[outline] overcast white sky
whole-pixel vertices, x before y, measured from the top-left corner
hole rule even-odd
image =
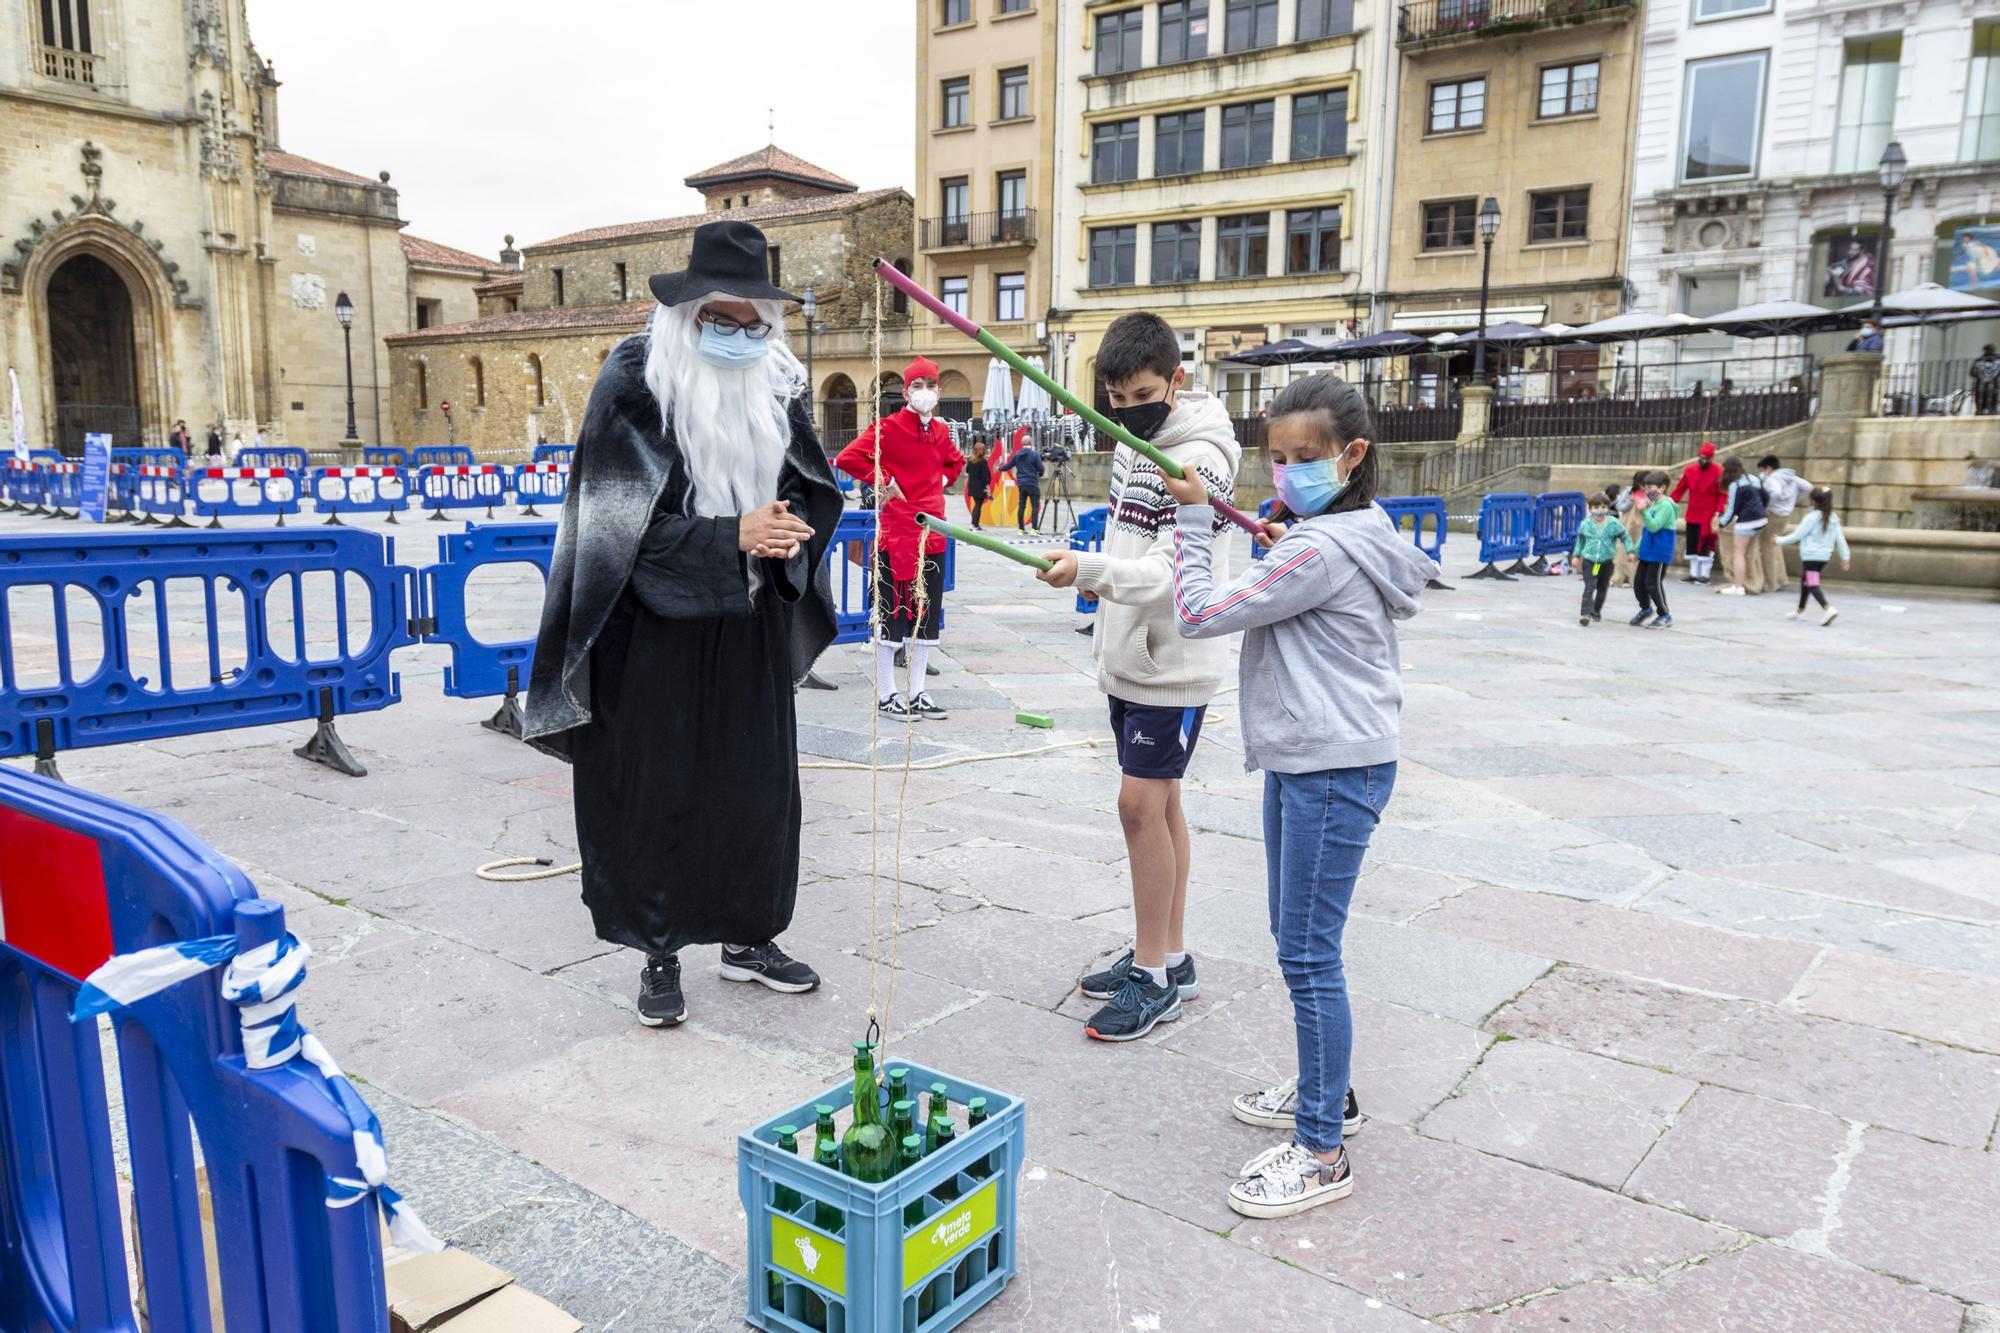
[[[913,163],[913,7],[905,0],[565,0],[558,4],[520,0],[343,0],[337,11],[292,0],[249,0],[250,32],[260,54],[276,64],[285,150],[366,175],[389,169],[412,233],[491,257],[510,232],[524,245],[577,229],[700,211],[700,197],[680,183],[686,175],[766,144],[770,106],[778,145],[868,188],[909,184]]]

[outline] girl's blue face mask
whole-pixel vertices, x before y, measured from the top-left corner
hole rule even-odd
[[[705,323],[701,326],[697,351],[703,360],[721,368],[740,369],[756,363],[769,354],[769,341],[752,339],[740,328],[725,332],[713,325]]]
[[[1274,485],[1280,499],[1291,513],[1302,518],[1318,514],[1330,507],[1348,488],[1350,478],[1339,473],[1339,463],[1342,456],[1289,464],[1272,463]]]

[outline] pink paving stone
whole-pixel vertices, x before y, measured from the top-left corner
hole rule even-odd
[[[1595,1283],[1566,1290],[1460,1326],[1463,1333],[1637,1333],[1642,1330],[1755,1330],[1759,1333],[1959,1333],[1963,1308],[1945,1297],[1820,1258],[1768,1244],[1756,1244],[1644,1283]]]
[[[1947,1142],[1977,1147],[1985,1145],[2000,1106],[2000,1060],[1869,1029],[1749,1003],[1684,992],[1570,966],[1549,974],[1487,1020],[1487,1028],[1658,1067],[1680,1075]]]
[[[1421,919],[1425,928],[1473,938],[1592,967],[1712,991],[1774,1001],[1784,998],[1818,951],[1810,944],[1734,935],[1711,928],[1557,896],[1475,887],[1445,902]]]
[[[1420,1132],[1617,1189],[1657,1142],[1677,1109],[1695,1092],[1695,1083],[1651,1070],[1532,1041],[1497,1043],[1454,1096],[1424,1118]]]
[[[2000,921],[2000,905],[1892,872],[1877,865],[1858,862],[1841,862],[1830,864],[1783,864],[1718,867],[1704,873],[1799,891],[1833,899],[1870,904],[1905,911],[1962,917],[1986,921]]]
[[[1734,1233],[1546,1172],[1381,1125],[1357,1140],[1352,1150],[1357,1186],[1349,1198],[1291,1218],[1238,1225],[1231,1239],[1287,1259],[1404,1309],[1430,1315],[1485,1308],[1543,1289],[1603,1278],[1643,1276],[1734,1243]]]
[[[1800,1002],[1808,1012],[1992,1053],[2000,1053],[2000,980],[1835,949],[1821,962]]]
[[[1848,1125],[1836,1117],[1719,1088],[1705,1086],[1681,1112],[1672,1128],[1625,1185],[1626,1194],[1775,1239],[1819,1226],[1823,1211],[1819,1199],[1848,1140]]]
[[[1869,1131],[1855,1160],[1828,1241],[1833,1254],[1864,1266],[1915,1280],[1978,1303],[2000,1303],[2000,1158],[1993,1153],[1953,1148],[1886,1131]]]

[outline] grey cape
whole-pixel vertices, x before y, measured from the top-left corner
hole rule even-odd
[[[525,710],[527,740],[572,764],[585,901],[602,938],[658,954],[692,943],[758,944],[786,928],[796,893],[800,809],[792,690],[835,635],[835,613],[824,556],[843,502],[801,400],[791,404],[791,436],[777,491],[815,536],[790,560],[760,560],[754,596],[735,516],[696,517],[682,455],[643,376],[648,340],[640,334],[616,346],[599,375],[580,431],[547,587]]]

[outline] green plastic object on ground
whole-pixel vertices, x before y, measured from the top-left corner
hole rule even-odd
[[[1022,725],[1045,729],[1052,729],[1054,725],[1054,719],[1048,716],[1024,712],[1018,712],[1015,717],[1015,723]]]

